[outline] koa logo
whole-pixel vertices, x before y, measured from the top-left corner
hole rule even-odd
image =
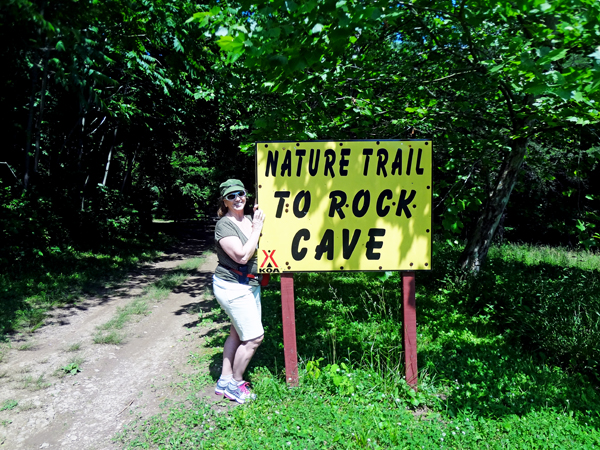
[[[265,258],[260,267],[258,272],[262,274],[263,273],[280,273],[278,266],[273,257],[275,250],[271,251],[267,251],[263,250]]]
[[[265,256],[265,258],[260,267],[261,269],[264,268],[267,263],[266,268],[270,268],[273,269],[273,266],[278,269],[278,266],[273,257],[274,254],[276,250],[270,251],[263,250],[263,252]],[[267,262],[270,260],[272,262]]]

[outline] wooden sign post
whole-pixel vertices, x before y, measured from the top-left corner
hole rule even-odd
[[[418,379],[417,352],[416,314],[415,289],[415,272],[402,272],[403,317],[403,339],[405,355],[405,374],[407,383],[416,390]]]
[[[288,385],[294,387],[298,386],[298,364],[296,340],[295,317],[293,273],[282,273],[281,278],[282,312],[283,332],[286,379]]]

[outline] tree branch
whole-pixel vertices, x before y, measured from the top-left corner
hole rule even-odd
[[[476,72],[475,71],[473,68],[472,70],[468,70],[456,73],[443,77],[434,80],[426,81],[422,81],[423,84],[430,83],[432,83],[444,80],[450,78],[468,73]]]

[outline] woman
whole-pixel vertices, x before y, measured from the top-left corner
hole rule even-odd
[[[220,218],[215,229],[215,237],[217,253],[219,263],[213,277],[213,290],[218,302],[231,320],[230,333],[224,345],[222,373],[217,383],[215,393],[244,404],[246,399],[256,397],[248,391],[248,383],[243,380],[243,375],[249,362],[263,339],[264,331],[261,320],[260,285],[257,273],[258,268],[256,251],[265,216],[263,212],[255,204],[253,216],[244,215],[244,208],[246,204],[246,191],[241,181],[234,179],[230,179],[220,185],[221,198],[218,213]]]

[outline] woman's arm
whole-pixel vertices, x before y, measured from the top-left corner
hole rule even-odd
[[[222,238],[219,243],[226,254],[239,264],[247,264],[254,254],[256,250],[258,242],[265,218],[264,212],[258,208],[258,204],[254,206],[254,214],[252,222],[252,231],[246,243],[242,245],[241,240],[236,236],[229,236]]]

